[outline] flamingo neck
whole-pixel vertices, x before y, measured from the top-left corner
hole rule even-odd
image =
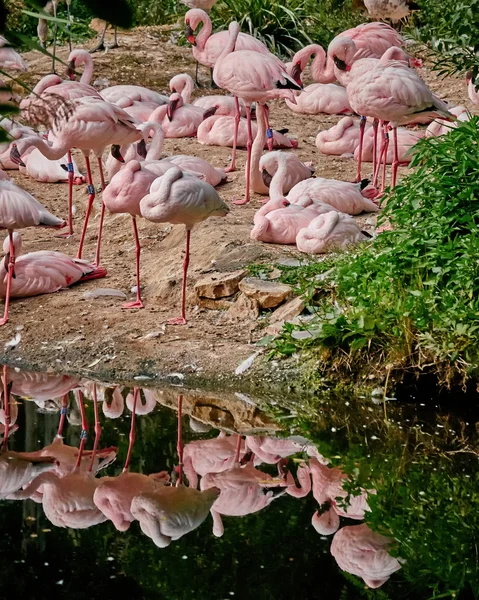
[[[278,162],[278,168],[271,181],[269,191],[270,197],[273,201],[279,197],[284,197],[284,193],[283,193],[285,181],[287,176],[288,168],[285,160],[280,159]]]
[[[238,23],[234,22],[230,24],[228,31],[229,31],[229,36],[228,41],[216,63],[218,65],[226,56],[234,51],[237,39],[240,33],[240,29]]]
[[[150,146],[147,153],[146,160],[156,160],[160,159],[162,153],[164,141],[164,136],[163,129],[160,127],[156,132],[152,139]]]
[[[183,99],[184,104],[189,104],[191,99],[191,96],[193,92],[194,88],[194,81],[189,77],[184,79],[186,80],[185,81],[183,90],[181,91],[181,95]]]
[[[51,143],[39,137],[31,136],[33,137],[24,138],[17,143],[17,147],[20,155],[24,154],[28,148],[33,147],[37,148],[48,160],[56,160],[61,159],[70,148],[70,146],[60,145],[59,140],[56,139]]]
[[[250,180],[252,189],[257,193],[268,195],[268,189],[265,185],[261,174],[259,165],[266,140],[266,118],[264,106],[258,103],[256,112],[257,114],[257,132],[252,147],[251,153]]]
[[[84,59],[84,63],[85,67],[79,82],[85,84],[90,84],[93,74],[93,60],[90,54],[86,52]]]
[[[208,16],[204,16],[204,21],[200,21],[202,27],[195,39],[196,43],[196,48],[201,52],[203,51],[205,46],[208,39],[211,35],[212,31],[212,25],[211,20]]]
[[[32,90],[35,95],[40,95],[48,88],[62,83],[62,79],[58,76],[53,74],[49,74],[42,78]]]
[[[324,238],[324,239],[330,236],[338,223],[339,219],[339,214],[335,211],[331,211],[328,213],[326,213],[323,226],[318,230],[318,237]]]
[[[254,217],[254,226],[249,236],[253,239],[265,241],[266,237],[266,234],[270,228],[271,222],[266,216],[262,215],[258,215],[259,210]]]
[[[330,57],[326,56],[326,52],[319,44],[316,48],[316,55],[311,64],[310,68],[312,77],[316,82],[324,84],[334,82],[336,78],[334,70],[334,62]]]

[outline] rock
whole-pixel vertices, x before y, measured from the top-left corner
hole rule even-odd
[[[244,294],[240,294],[234,304],[229,309],[226,314],[229,321],[249,321],[256,320],[259,315],[259,307],[257,301],[253,298],[248,297]]]
[[[262,280],[258,278],[244,278],[239,284],[239,289],[247,296],[257,301],[261,308],[272,308],[278,306],[291,292],[291,286],[276,282]]]
[[[211,310],[220,310],[229,309],[234,303],[232,299],[231,300],[223,298],[217,299],[216,300],[209,298],[198,298],[198,304],[201,308],[205,308]]]
[[[198,281],[195,285],[195,290],[199,298],[217,299],[231,296],[238,291],[239,282],[245,277],[247,271],[243,269],[228,273],[216,272],[212,273]]]
[[[281,306],[272,313],[270,317],[270,323],[265,332],[270,335],[275,335],[280,332],[285,322],[291,322],[304,310],[305,304],[301,297],[296,297]]]

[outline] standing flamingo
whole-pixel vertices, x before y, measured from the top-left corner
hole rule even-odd
[[[235,204],[244,204],[250,201],[250,184],[251,152],[253,140],[251,126],[251,102],[255,101],[262,104],[271,99],[278,98],[288,98],[294,103],[296,99],[292,90],[301,90],[300,86],[288,75],[282,62],[271,54],[267,55],[256,53],[248,50],[234,51],[239,32],[239,24],[233,21],[229,27],[229,39],[215,65],[213,75],[216,82],[237,97],[245,101],[246,105],[248,124],[248,134],[246,174],[246,195],[244,200],[237,200]]]
[[[4,315],[0,322],[0,326],[5,324],[8,320],[9,301],[12,288],[12,280],[15,275],[15,250],[13,234],[13,230],[33,226],[39,226],[59,228],[64,226],[64,221],[54,216],[32,196],[17,186],[2,172],[0,176],[0,229],[7,229],[9,234],[9,254],[7,284],[5,295],[5,308]]]
[[[181,317],[169,320],[168,324],[186,324],[186,280],[189,261],[191,230],[195,224],[203,221],[212,216],[226,216],[230,210],[219,196],[213,187],[207,183],[185,174],[177,167],[173,167],[167,173],[157,180],[150,190],[150,194],[144,197],[140,203],[140,209],[141,215],[151,221],[161,223],[168,222],[174,224],[184,224],[186,229],[186,253],[183,268],[182,301]]]

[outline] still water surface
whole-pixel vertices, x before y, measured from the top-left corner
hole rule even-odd
[[[479,505],[477,434],[473,412],[460,417],[438,407],[421,407],[422,401],[402,408],[396,400],[323,398],[314,402],[283,398],[264,412],[247,396],[221,396],[173,388],[165,389],[108,386],[67,376],[26,372],[4,367],[2,385],[1,433],[10,421],[0,460],[0,591],[1,598],[196,599],[324,599],[477,598]]]

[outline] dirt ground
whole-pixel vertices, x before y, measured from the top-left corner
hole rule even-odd
[[[231,213],[224,219],[211,219],[193,229],[189,278],[188,326],[165,326],[165,320],[179,314],[181,273],[184,250],[184,227],[160,225],[138,220],[142,247],[141,268],[145,310],[121,310],[123,300],[116,298],[84,299],[85,292],[97,288],[115,288],[134,298],[131,289],[135,284],[134,244],[129,217],[121,215],[106,215],[101,264],[108,269],[108,278],[90,282],[50,295],[13,301],[8,324],[0,330],[1,345],[20,333],[21,339],[17,346],[4,354],[3,359],[11,364],[26,364],[78,372],[85,371],[91,376],[126,379],[141,373],[161,376],[175,371],[209,379],[231,376],[236,366],[255,350],[251,343],[263,336],[261,326],[228,323],[223,312],[198,308],[192,284],[202,275],[213,270],[229,271],[254,262],[300,256],[292,247],[265,245],[249,238],[254,213],[261,205],[260,196],[254,195],[248,206],[230,205]],[[126,83],[143,85],[167,94],[169,78],[180,72],[194,73],[194,62],[190,48],[177,46],[170,41],[170,31],[159,28],[143,28],[119,35],[120,48],[94,55],[94,79],[106,79],[102,86]],[[318,176],[352,181],[355,174],[355,161],[320,155],[314,143],[317,132],[335,124],[341,117],[322,115],[313,117],[294,114],[280,100],[271,105],[271,123],[276,129],[286,128],[299,142],[298,155],[304,161],[312,161]],[[25,251],[56,250],[75,256],[87,200],[86,185],[74,189],[75,216],[73,237],[65,240],[54,237],[50,230],[32,229],[22,231]],[[15,182],[26,189],[58,216],[66,216],[68,185],[39,183],[14,171],[9,171]],[[166,140],[164,151],[168,154],[183,153],[199,155],[218,167],[228,166],[230,149],[203,146],[191,139]],[[440,80],[425,67],[419,71],[435,92],[455,104],[465,104],[471,109],[464,81],[453,78]],[[239,169],[218,192],[227,201],[243,196],[245,151],[239,150]],[[23,79],[32,86],[50,70],[50,60],[36,51],[24,55],[30,69]],[[87,235],[84,257],[93,261],[99,210],[98,204]],[[365,229],[374,230],[375,217],[368,215],[360,217]],[[202,67],[201,76],[205,83],[209,82],[209,71]],[[195,90],[195,97],[212,92],[207,88]],[[69,51],[63,46],[58,55],[65,61]],[[82,156],[75,153],[80,168],[84,173]],[[152,332],[161,332],[155,337],[146,335]],[[93,47],[95,39],[87,45]]]

